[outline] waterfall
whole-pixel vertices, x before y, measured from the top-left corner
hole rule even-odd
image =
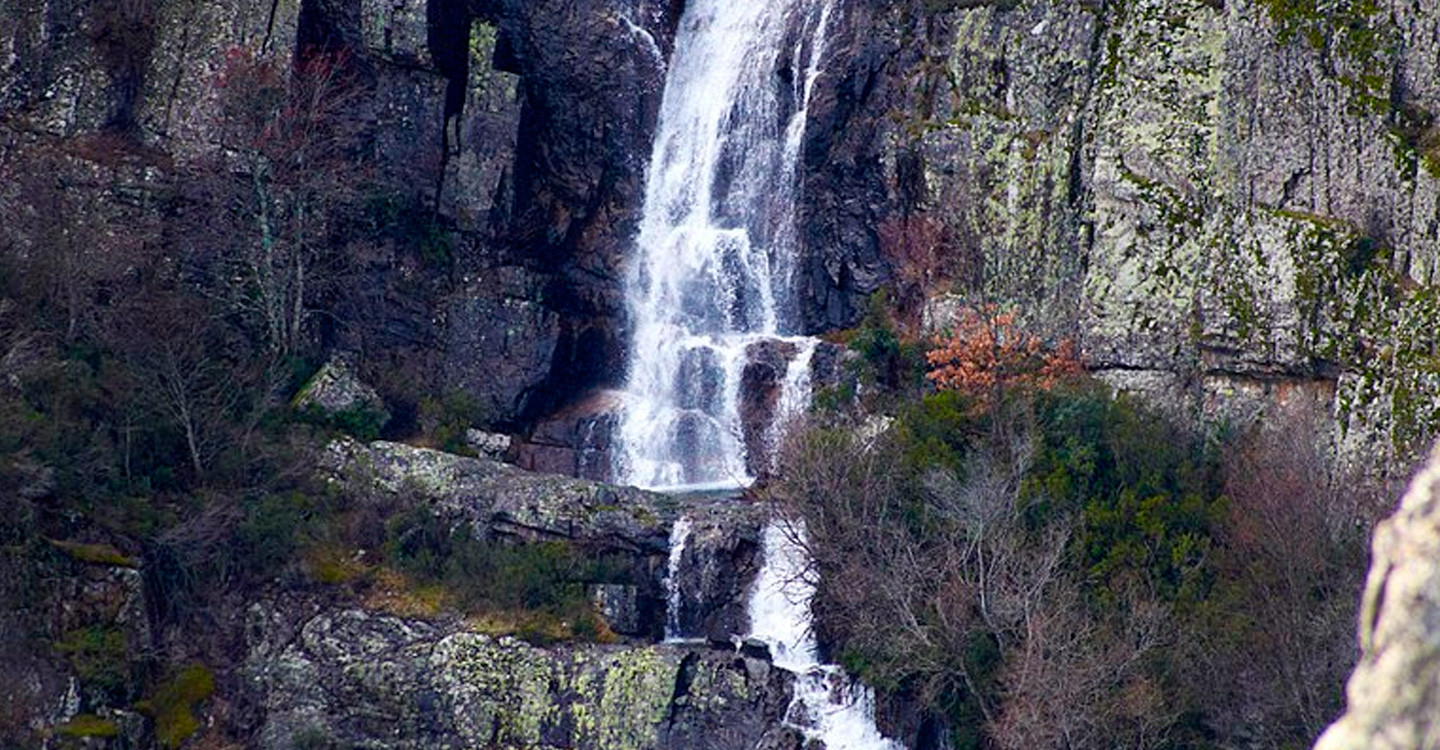
[[[625,291],[634,328],[624,404],[615,441],[613,474],[619,482],[670,491],[709,486],[746,486],[770,462],[785,420],[808,406],[814,340],[798,334],[795,291],[797,172],[810,96],[820,69],[832,0],[690,0],[683,14],[669,66],[648,173],[643,214]],[[815,591],[803,542],[804,527],[769,523],[763,534],[764,561],[748,600],[751,636],[768,643],[776,665],[795,674],[794,695],[785,720],[831,750],[892,750],[901,747],[881,736],[873,721],[873,694],[834,665],[821,665],[811,626],[810,603]],[[784,350],[786,362],[763,433],[741,415],[742,378],[759,357],[774,373],[774,353]],[[684,516],[672,527],[667,585],[666,639],[682,640],[680,568],[691,528]]]
[[[682,595],[680,589],[680,575],[683,556],[692,528],[692,522],[687,516],[680,516],[672,527],[669,539],[669,555],[667,565],[667,576],[665,580],[666,602],[665,641],[674,642],[683,639],[681,616]]]
[[[811,628],[811,602],[816,589],[805,545],[805,526],[799,522],[772,521],[765,527],[762,544],[763,565],[753,585],[748,608],[751,637],[766,642],[776,665],[796,675],[792,700],[784,720],[811,739],[822,740],[827,750],[903,750],[903,745],[882,736],[874,722],[874,691],[847,676],[839,666],[820,663],[818,647]]]
[[[809,97],[817,76],[832,0],[693,0],[684,10],[669,66],[649,168],[640,230],[627,280],[627,301],[634,327],[625,398],[613,458],[616,480],[643,487],[745,486],[768,457],[747,455],[740,407],[741,381],[752,345],[767,339],[794,343],[807,357],[814,343],[796,334],[795,292],[797,168]],[[781,394],[780,401],[808,401],[808,377],[786,377],[784,382],[805,392]]]

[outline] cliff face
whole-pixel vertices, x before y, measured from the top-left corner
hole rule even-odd
[[[842,235],[850,213],[869,213],[871,229],[908,211],[939,226],[948,273],[971,301],[1014,302],[1037,327],[1081,339],[1087,365],[1121,387],[1143,391],[1185,413],[1238,417],[1265,403],[1303,399],[1334,413],[1352,456],[1383,452],[1398,464],[1433,425],[1434,274],[1439,187],[1432,114],[1437,108],[1434,29],[1440,10],[1428,4],[1346,3],[1321,13],[1312,4],[1275,2],[1183,3],[1136,1],[1102,3],[914,3],[875,8],[850,5],[826,91],[848,120],[837,132],[811,131],[812,236]],[[836,188],[868,158],[884,176],[884,190]],[[831,268],[828,279],[868,279],[869,273]],[[933,280],[930,268],[890,269]]]
[[[1399,463],[1433,421],[1433,280],[1440,200],[1434,7],[1424,4],[1348,4],[1326,13],[1295,3],[1164,3],[1135,0],[1118,3],[837,3],[804,146],[802,299],[806,329],[820,331],[855,324],[870,294],[898,278],[923,278],[931,296],[953,283],[968,298],[1016,302],[1039,328],[1080,337],[1089,366],[1122,387],[1145,391],[1185,413],[1235,417],[1275,400],[1310,400],[1333,413],[1354,456],[1380,449]],[[368,92],[358,114],[388,181],[438,205],[447,225],[460,232],[454,268],[444,277],[381,252],[363,283],[340,303],[358,324],[337,331],[330,343],[415,372],[433,389],[472,392],[499,424],[523,425],[622,375],[625,331],[621,268],[635,226],[665,61],[682,4],[655,0],[578,3],[277,2],[269,4],[154,2],[134,18],[71,5],[8,0],[0,27],[5,52],[0,77],[9,141],[131,127],[148,143],[181,160],[215,149],[216,75],[226,50],[241,45],[284,58],[299,48],[340,48],[363,60]],[[941,269],[922,268],[880,238],[904,216],[921,217],[943,247]]]

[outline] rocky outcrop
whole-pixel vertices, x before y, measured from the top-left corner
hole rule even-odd
[[[369,414],[377,429],[390,417],[379,395],[373,388],[360,380],[349,357],[333,355],[299,392],[293,402],[295,407],[302,410],[315,410],[329,417]]]
[[[466,457],[382,440],[367,445],[348,439],[331,443],[322,466],[334,480],[359,495],[378,492],[430,503],[435,509],[468,520],[479,532],[504,534],[533,540],[558,539],[597,543],[639,553],[664,555],[668,549],[668,528],[681,508],[673,498],[633,488],[619,487],[564,476],[532,473],[492,459]]]
[[[680,579],[670,584],[680,592],[678,626],[684,636],[727,642],[749,630],[745,602],[759,565],[759,537],[768,512],[764,506],[726,493],[666,495],[559,475],[535,473],[489,459],[468,457],[381,441],[366,444],[344,439],[331,444],[321,466],[329,478],[357,497],[399,498],[403,507],[425,504],[448,517],[471,524],[478,532],[523,541],[565,541],[628,554],[635,564],[636,604],[626,606],[642,614],[635,630],[660,632],[647,619],[661,611],[672,527],[681,516],[689,518],[692,529],[679,563]]]
[[[1396,514],[1379,525],[1373,536],[1371,566],[1362,601],[1359,628],[1362,656],[1347,686],[1347,712],[1321,736],[1315,750],[1418,750],[1440,746],[1440,653],[1435,644],[1440,621],[1440,511],[1440,451],[1434,451],[1424,469],[1415,477]]]
[[[779,723],[790,701],[790,675],[762,660],[725,652],[657,646],[624,647],[566,646],[541,649],[516,640],[468,632],[463,627],[377,616],[354,610],[325,612],[308,620],[293,634],[266,625],[274,621],[263,603],[252,608],[245,688],[261,711],[255,741],[260,748],[307,746],[466,747],[568,748],[602,750],[659,749],[800,748],[800,736]]]
[[[689,513],[691,529],[678,563],[679,580],[671,583],[679,598],[672,602],[678,609],[670,618],[678,634],[688,638],[702,638],[722,643],[731,641],[749,630],[747,608],[748,593],[762,562],[760,551],[763,517],[757,513],[746,515],[731,512]]]
[[[116,706],[128,706],[136,697],[143,665],[137,657],[132,664],[127,655],[149,654],[152,637],[141,574],[135,562],[108,545],[56,540],[35,541],[34,546],[19,545],[0,550],[0,661],[6,676],[0,683],[0,744],[18,747],[37,747],[58,727],[64,727],[78,716],[106,715],[98,720],[121,741],[135,741],[144,736],[144,720],[132,711],[112,709]]]

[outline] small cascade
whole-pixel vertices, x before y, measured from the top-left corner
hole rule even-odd
[[[839,666],[819,663],[819,649],[813,634],[811,604],[815,591],[814,576],[804,544],[804,524],[773,520],[765,527],[762,544],[763,564],[755,582],[749,599],[750,637],[764,641],[770,648],[775,665],[795,674],[793,699],[787,711],[786,722],[810,738],[822,741],[828,750],[903,750],[903,745],[882,736],[874,722],[874,691],[847,676]]]
[[[682,603],[682,595],[680,589],[680,575],[683,555],[692,530],[692,523],[689,517],[683,516],[677,519],[672,527],[669,540],[669,553],[667,565],[667,576],[665,580],[666,600],[665,627],[664,635],[667,642],[675,642],[684,640],[680,616]]]
[[[803,415],[809,407],[812,393],[812,379],[814,355],[819,342],[814,338],[804,337],[795,340],[800,348],[788,364],[786,374],[779,391],[775,413],[766,435],[766,442],[769,449],[769,468],[773,471],[776,456],[786,429],[791,421]]]

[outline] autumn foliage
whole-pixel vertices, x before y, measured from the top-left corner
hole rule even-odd
[[[928,378],[942,389],[958,391],[986,404],[1001,393],[1013,390],[1049,389],[1059,381],[1082,372],[1077,349],[1072,339],[1065,339],[1053,345],[1020,327],[1013,312],[1004,311],[994,305],[965,308],[950,335],[941,338],[926,357],[930,368]]]

